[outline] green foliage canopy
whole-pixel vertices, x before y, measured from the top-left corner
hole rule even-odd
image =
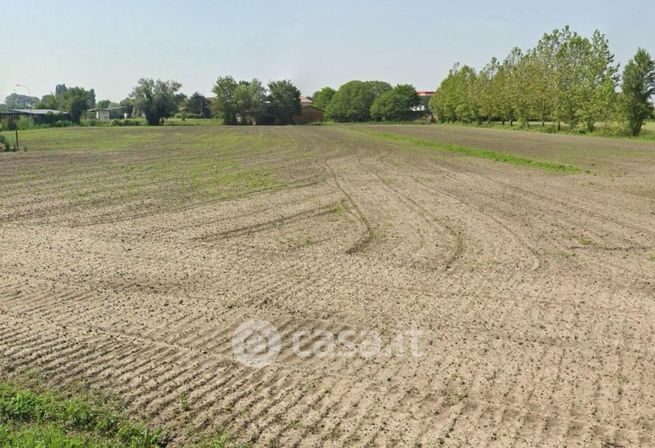
[[[5,98],[5,104],[8,109],[27,109],[32,108],[38,104],[39,100],[37,97],[28,96],[15,93],[12,93]]]
[[[178,109],[178,98],[176,95],[181,87],[181,84],[175,81],[169,81],[155,80],[143,78],[139,80],[137,87],[135,87],[130,97],[133,100],[134,108],[141,112],[145,115],[148,125],[160,125],[163,119],[167,118],[175,114]]]
[[[269,114],[275,124],[287,125],[293,123],[293,117],[301,112],[300,95],[299,89],[288,80],[273,81],[268,84],[269,95],[268,96],[268,102]]]
[[[479,72],[468,66],[456,64],[443,81],[430,101],[430,107],[440,121],[480,122],[484,120],[518,121],[525,127],[534,119],[545,124],[546,120],[553,120],[559,130],[561,122],[567,123],[572,129],[580,128],[585,131],[593,131],[598,121],[608,122],[616,119],[619,107],[618,94],[619,68],[611,51],[606,36],[596,30],[590,38],[579,35],[567,26],[543,35],[535,47],[526,51],[515,47],[502,62],[495,58]]]
[[[337,91],[330,87],[324,87],[313,94],[312,100],[313,102],[313,106],[324,111],[327,109],[332,99]]]
[[[212,92],[216,95],[214,106],[216,113],[222,116],[224,124],[230,125],[241,124],[289,124],[293,122],[293,116],[300,113],[300,91],[289,80],[273,81],[268,84],[268,90],[257,78],[250,81],[236,81],[230,76],[218,77]]]
[[[187,99],[185,105],[186,112],[197,115],[199,117],[204,118],[208,118],[212,116],[211,105],[208,99],[198,92],[195,92],[192,96]]]
[[[653,112],[653,106],[650,101],[655,92],[655,62],[647,51],[640,48],[632,59],[627,63],[622,76],[622,89],[623,95],[622,100],[623,104],[624,116],[630,135],[635,136],[639,135],[644,122]]]
[[[371,118],[376,120],[395,121],[412,120],[416,115],[414,108],[420,104],[420,99],[414,86],[406,84],[395,86],[392,90],[388,90],[379,95],[372,104],[370,111]]]
[[[387,91],[391,90],[391,86],[388,83],[380,81],[361,81],[355,80],[342,85],[333,97],[327,109],[327,117],[332,120],[339,122],[357,122],[368,121],[371,119],[370,112],[371,106],[378,96]]]

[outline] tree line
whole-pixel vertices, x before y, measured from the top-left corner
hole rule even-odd
[[[273,124],[284,125],[293,123],[293,117],[301,113],[300,90],[288,80],[271,81],[266,88],[257,78],[250,81],[237,81],[230,76],[218,77],[212,91],[215,96],[214,107],[216,112],[222,119],[224,124],[230,125],[243,124]]]
[[[96,95],[94,89],[87,90],[81,87],[68,87],[64,84],[58,84],[53,93],[43,96],[36,106],[39,109],[46,109],[66,111],[70,114],[72,123],[79,124],[83,114],[88,110],[96,107]]]
[[[5,98],[5,103],[0,110],[25,109],[47,109],[65,111],[69,113],[73,122],[79,124],[81,116],[89,109],[96,107],[96,95],[93,89],[87,90],[80,87],[75,87],[69,88],[64,84],[60,84],[55,87],[54,92],[40,98],[12,93]]]
[[[538,121],[544,126],[550,121],[558,132],[564,123],[574,130],[591,133],[600,122],[608,129],[638,136],[644,121],[652,114],[651,96],[655,93],[655,64],[647,51],[640,48],[621,73],[605,35],[596,30],[590,38],[579,35],[567,27],[543,35],[535,47],[525,51],[515,47],[503,61],[494,58],[478,72],[471,66],[456,64],[442,82],[428,104],[439,121],[479,123],[486,121],[517,122],[522,126],[529,126],[531,121]]]
[[[64,84],[58,84],[53,92],[40,98],[15,94],[7,96],[4,105],[0,105],[0,110],[23,109],[49,109],[69,113],[72,123],[79,124],[86,111],[94,109],[120,108],[130,117],[144,116],[148,125],[161,125],[165,119],[178,115],[184,118],[205,118],[218,117],[226,124],[291,124],[293,117],[301,112],[300,91],[290,80],[272,81],[265,87],[257,78],[250,81],[235,81],[231,76],[219,77],[213,88],[214,102],[197,92],[189,97],[179,91],[182,86],[179,82],[148,79],[140,79],[130,95],[119,103],[114,103],[109,100],[96,101],[94,89],[87,90],[81,87],[68,87]]]
[[[388,82],[378,81],[366,81],[354,80],[343,84],[337,91],[329,87],[325,87],[314,94],[313,99],[315,106],[325,111],[327,119],[337,122],[363,122],[373,120],[400,121],[413,120],[417,115],[416,109],[420,104],[420,99],[416,90],[412,85],[404,84],[393,87]]]
[[[644,122],[653,112],[652,97],[655,92],[655,63],[647,51],[640,49],[621,71],[605,35],[596,30],[591,37],[585,37],[565,27],[543,35],[534,48],[526,50],[515,48],[502,60],[494,58],[479,71],[467,65],[455,64],[430,100],[419,96],[414,86],[405,83],[393,86],[386,82],[354,80],[345,83],[338,88],[325,87],[312,94],[313,106],[325,112],[324,119],[336,122],[408,121],[427,116],[446,122],[482,123],[495,121],[528,127],[531,122],[549,123],[553,130],[559,131],[563,125],[580,132],[592,132],[601,122],[606,130],[638,136]],[[88,109],[118,107],[130,117],[144,116],[148,125],[158,125],[171,116],[186,118],[217,118],[227,125],[290,124],[301,109],[299,89],[289,80],[272,81],[265,85],[257,79],[237,80],[230,76],[220,76],[212,87],[214,98],[210,99],[197,92],[189,97],[180,92],[182,85],[178,82],[142,78],[128,97],[119,103],[106,100],[96,102],[95,90],[58,84],[53,93],[40,98],[14,94],[7,97],[5,108],[37,108],[61,110],[69,113],[72,121],[78,123]]]
[[[214,96],[212,103],[197,93],[186,101],[185,110],[198,115],[202,109],[209,116],[217,116],[225,125],[250,125],[257,124],[272,125],[284,125],[293,123],[293,118],[301,112],[300,91],[290,80],[272,81],[265,85],[257,79],[236,81],[232,76],[223,76],[218,78],[212,89]],[[355,80],[342,85],[337,91],[327,86],[312,96],[313,106],[326,112],[326,118],[338,122],[350,122],[376,120],[387,120],[398,121],[414,119],[417,115],[416,107],[420,105],[420,99],[414,87],[410,85],[398,85],[394,87],[383,81],[359,81]],[[129,97],[122,103],[130,106],[136,114],[144,114],[148,123],[152,125],[158,124],[161,120],[171,116],[179,109],[179,103],[175,100],[181,85],[173,81],[157,81],[142,79]]]

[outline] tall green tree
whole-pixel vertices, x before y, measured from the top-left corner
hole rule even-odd
[[[73,87],[67,89],[63,96],[63,103],[66,110],[70,113],[73,123],[79,124],[82,116],[88,109],[92,108],[92,104],[95,105],[95,96],[90,94],[92,92],[80,87]]]
[[[96,106],[96,94],[94,89],[91,89],[87,91],[87,100],[89,108],[95,108]]]
[[[514,118],[519,121],[521,126],[529,126],[530,118],[535,115],[535,100],[533,94],[533,89],[531,83],[535,76],[536,67],[533,59],[526,55],[518,48],[514,48],[507,58],[506,63],[510,70],[510,83],[509,94],[511,101],[512,115],[510,124]]]
[[[395,86],[392,90],[388,90],[382,93],[376,98],[371,107],[370,113],[371,117],[376,120],[395,121],[404,121],[414,119],[417,113],[413,110],[420,104],[420,99],[414,86],[406,84]]]
[[[210,102],[209,103],[208,99],[198,92],[195,92],[192,96],[187,99],[185,103],[185,108],[188,113],[194,114],[202,118],[209,118],[212,114]]]
[[[611,106],[611,102],[615,99],[613,92],[616,87],[618,67],[613,63],[614,57],[609,50],[607,39],[600,32],[596,31],[591,40],[565,27],[559,31],[559,47],[556,57],[556,71],[555,75],[557,83],[556,103],[554,113],[556,120],[566,122],[573,128],[581,124],[589,131],[594,129],[595,121]]]
[[[178,99],[176,95],[181,87],[181,84],[175,81],[167,81],[148,79],[144,78],[139,80],[138,84],[129,97],[133,100],[134,108],[144,114],[148,125],[157,126],[161,124],[162,120],[175,114],[178,109]]]
[[[124,99],[118,104],[121,106],[125,108],[125,112],[129,118],[134,116],[135,102],[134,98],[129,97]]]
[[[236,110],[237,118],[240,124],[255,124],[269,121],[269,117],[266,114],[267,110],[266,105],[266,91],[262,83],[256,78],[251,81],[240,81],[234,91],[234,105]]]
[[[615,57],[609,48],[609,42],[605,35],[596,30],[592,37],[592,58],[590,62],[591,73],[590,78],[593,83],[593,91],[591,97],[591,105],[587,108],[586,113],[582,118],[588,123],[588,130],[593,130],[594,122],[601,120],[606,124],[614,116],[618,101],[617,88],[620,80],[619,69],[619,64],[615,63]]]
[[[176,111],[178,111],[185,107],[186,103],[187,103],[188,99],[187,95],[181,92],[179,92],[174,95],[174,99],[176,107]]]
[[[494,79],[497,75],[499,68],[499,61],[494,57],[478,74],[477,82],[478,84],[477,89],[479,97],[478,100],[480,115],[488,121],[498,117],[495,101]]]
[[[38,104],[39,100],[37,97],[33,97],[16,93],[12,93],[5,98],[5,103],[8,109],[27,109],[32,108]]]
[[[391,86],[388,83],[380,81],[363,81],[355,80],[342,85],[333,97],[327,109],[327,117],[332,120],[339,122],[358,122],[370,120],[370,110],[373,103],[377,97],[386,91],[391,90]]]
[[[212,91],[216,96],[214,107],[217,114],[220,114],[225,125],[233,125],[237,124],[237,114],[235,98],[235,92],[239,84],[230,76],[218,77]]]
[[[528,57],[531,58],[533,66],[532,93],[532,103],[536,118],[540,120],[544,127],[546,120],[553,116],[559,100],[559,92],[557,86],[557,56],[561,48],[560,30],[555,30],[551,33],[545,33],[534,48],[528,52]]]
[[[587,131],[593,131],[596,122],[602,119],[606,121],[614,109],[617,97],[616,90],[618,82],[618,65],[614,63],[614,56],[609,49],[609,43],[605,35],[596,30],[586,46],[586,51],[580,58],[581,75],[578,86],[576,86],[577,98],[579,102],[576,112],[576,120],[583,124]]]
[[[324,87],[316,92],[314,94],[312,98],[313,106],[324,111],[327,109],[332,99],[337,91],[330,87]]]
[[[651,102],[652,97],[655,93],[655,63],[650,55],[645,49],[639,48],[634,57],[627,63],[623,73],[621,86],[622,90],[622,108],[629,133],[633,136],[639,135],[644,122],[651,114],[653,110],[653,106]]]
[[[99,100],[96,105],[98,109],[106,109],[110,107],[112,103],[111,102],[110,100]]]
[[[588,131],[592,131],[599,120],[608,121],[614,116],[617,105],[618,66],[615,62],[606,36],[596,30],[590,39],[580,35],[567,26],[543,35],[535,48],[525,51],[515,47],[502,63],[494,59],[477,74],[473,68],[456,64],[438,88],[430,103],[432,109],[441,121],[459,120],[468,122],[497,119],[512,124],[517,118],[525,127],[534,119],[541,121],[543,126],[548,119],[555,120],[558,130],[562,121],[574,128],[581,125]]]
[[[81,87],[66,87],[64,84],[56,85],[55,92],[44,96],[39,102],[37,106],[39,108],[66,111],[71,115],[71,119],[74,123],[79,124],[82,116],[85,112],[95,106],[95,93],[93,89],[87,90]]]
[[[430,108],[440,121],[456,121],[460,120],[465,122],[478,121],[480,117],[480,110],[477,98],[475,98],[477,77],[475,70],[471,67],[466,65],[462,66],[456,63],[447,76],[436,91],[430,101]]]
[[[494,114],[502,123],[509,122],[512,124],[515,119],[513,96],[512,91],[513,87],[512,82],[512,75],[514,68],[514,62],[508,57],[503,62],[498,65],[495,75],[491,82],[492,96],[492,101]]]
[[[300,95],[299,89],[288,80],[273,81],[268,84],[268,104],[269,112],[274,123],[284,125],[293,123],[293,117],[301,112]]]
[[[38,108],[43,109],[60,110],[64,109],[64,100],[63,95],[59,97],[53,94],[49,94],[43,96],[36,106]]]
[[[232,125],[239,124],[289,124],[293,122],[293,117],[300,112],[300,91],[288,80],[270,82],[267,90],[259,80],[255,79],[248,81],[237,81],[228,75],[217,79],[213,89],[216,99],[214,104],[216,113],[222,116],[224,124]]]

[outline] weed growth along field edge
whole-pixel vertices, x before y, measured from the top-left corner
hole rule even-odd
[[[517,156],[510,153],[469,147],[458,145],[449,145],[430,140],[396,134],[394,133],[377,131],[355,127],[351,127],[350,129],[387,140],[393,141],[455,153],[478,158],[486,159],[509,164],[534,168],[546,171],[574,174],[584,171],[575,166],[531,159],[526,157]]]

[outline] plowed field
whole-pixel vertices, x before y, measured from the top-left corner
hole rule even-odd
[[[234,437],[257,446],[308,447],[416,447],[655,446],[655,143],[636,141],[435,126],[325,127],[269,128],[190,127],[68,129],[24,132],[28,153],[0,154],[0,364],[6,370],[35,369],[57,387],[82,381],[123,398],[132,413],[171,430],[180,444],[193,434],[226,428]],[[418,351],[375,356],[299,355],[291,348],[295,335],[306,330],[303,347],[312,347],[326,333],[377,331],[385,342],[394,338],[400,325],[419,329]],[[255,369],[234,358],[232,342],[235,329],[248,320],[267,321],[278,330],[282,343],[280,354],[271,364]],[[579,168],[576,173],[545,170],[438,149],[425,142],[489,150]]]

